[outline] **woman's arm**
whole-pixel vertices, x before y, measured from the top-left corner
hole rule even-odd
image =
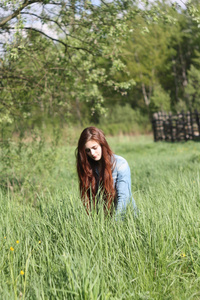
[[[115,174],[116,178],[115,184],[117,195],[117,201],[116,212],[117,214],[121,214],[125,213],[128,204],[131,202],[134,209],[136,212],[136,205],[131,192],[131,174],[129,166],[127,162],[124,158],[118,156],[118,160],[116,164],[116,170]]]

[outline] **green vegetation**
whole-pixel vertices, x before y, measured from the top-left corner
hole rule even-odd
[[[132,191],[140,213],[136,219],[130,208],[124,220],[106,219],[102,214],[90,216],[86,214],[79,197],[74,154],[75,144],[68,144],[64,141],[60,144],[43,145],[37,140],[21,145],[12,143],[12,148],[2,147],[0,168],[2,173],[0,199],[1,212],[0,223],[0,246],[1,250],[0,267],[0,293],[2,299],[139,299],[175,299],[180,300],[199,299],[200,261],[200,224],[199,220],[200,190],[200,176],[199,172],[200,156],[200,144],[195,142],[179,143],[154,143],[151,136],[133,137],[118,136],[107,138],[114,152],[125,157],[130,165],[132,177]],[[9,155],[12,162],[9,167],[5,162]]]
[[[129,0],[98,1],[82,0],[62,0],[58,1],[44,0],[4,0],[0,5],[0,33],[2,37],[0,56],[0,75],[1,79],[0,88],[1,97],[0,108],[0,123],[14,131],[32,129],[43,124],[48,125],[53,121],[62,126],[66,124],[81,125],[90,122],[102,125],[108,122],[110,114],[113,122],[109,124],[111,133],[117,134],[122,126],[122,132],[149,132],[150,119],[153,113],[160,110],[173,111],[200,109],[199,92],[199,78],[200,36],[199,32],[200,16],[198,0],[181,1],[182,7],[175,0],[173,4],[168,1],[158,1],[154,2]],[[122,114],[127,114],[127,106],[129,110],[128,114],[134,117],[125,122],[120,119]],[[113,120],[114,115],[118,121]]]
[[[5,0],[0,2],[0,33],[2,37],[0,44],[0,202],[1,209],[0,226],[0,294],[2,299],[161,299],[199,299],[200,261],[200,226],[199,219],[200,183],[199,178],[200,144],[192,142],[176,144],[164,143],[154,144],[151,136],[122,136],[126,134],[151,133],[151,115],[158,110],[173,111],[200,109],[200,95],[199,91],[200,77],[200,20],[199,3],[195,0],[188,1],[180,7],[174,0],[172,5],[169,1],[101,0],[97,1],[83,0]],[[110,137],[109,141],[115,153],[123,156],[128,160],[132,174],[132,191],[140,213],[136,219],[130,207],[124,221],[106,218],[103,214],[87,216],[79,196],[74,152],[78,137],[83,128],[91,124],[99,126]]]

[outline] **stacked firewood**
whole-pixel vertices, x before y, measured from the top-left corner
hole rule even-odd
[[[200,140],[200,114],[196,111],[194,112],[188,112],[186,113],[182,112],[174,115],[171,113],[162,112],[158,112],[153,114],[152,122],[154,137],[154,141],[162,141],[160,140],[170,141],[175,142],[173,141],[192,140]]]

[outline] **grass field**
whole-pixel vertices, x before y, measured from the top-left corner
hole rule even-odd
[[[1,164],[1,173],[8,171],[9,181],[1,176],[0,209],[0,299],[12,299],[127,299],[200,299],[200,143],[191,142],[183,143],[154,143],[151,136],[131,137],[120,137],[107,138],[114,152],[126,158],[130,165],[132,177],[132,192],[140,213],[136,219],[129,209],[124,220],[107,219],[101,214],[88,217],[83,207],[79,197],[74,155],[75,145],[63,145],[52,149],[36,146],[27,146],[19,151],[10,149],[9,153],[12,163],[5,165]],[[8,153],[1,153],[4,159]]]

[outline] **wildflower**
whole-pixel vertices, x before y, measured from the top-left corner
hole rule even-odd
[[[186,257],[186,255],[187,254],[183,253],[179,256],[184,257]]]
[[[19,240],[17,240],[16,243],[19,244]]]
[[[20,272],[20,275],[24,275],[24,271],[22,269]]]
[[[39,239],[39,244],[41,244],[41,241]]]
[[[11,249],[9,250],[14,251],[14,248],[12,247],[9,248]]]
[[[6,236],[4,236],[4,239],[6,239]]]

